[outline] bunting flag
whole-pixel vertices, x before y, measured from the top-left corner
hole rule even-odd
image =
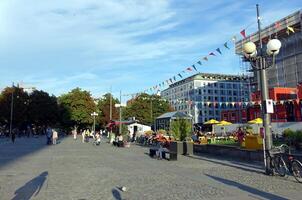
[[[174,81],[176,81],[176,77],[175,76],[173,77]]]
[[[240,33],[244,38],[245,40],[246,36],[246,33],[244,28]]]
[[[196,67],[194,66],[196,65],[192,65],[192,66],[196,72],[197,71],[198,71]]]
[[[179,72],[178,76],[181,78],[183,78],[181,74]]]
[[[224,45],[225,48],[230,49],[228,46],[227,42],[225,42]]]
[[[162,83],[163,87],[165,84],[163,81]]]
[[[184,69],[182,72],[183,73],[185,73]]]
[[[169,81],[167,80],[166,81],[166,82],[169,86]]]
[[[216,51],[220,54],[222,54],[221,50],[219,49],[221,48],[217,48]]]
[[[216,56],[212,51],[209,55]]]
[[[202,62],[200,61],[196,62],[200,65],[202,65]]]
[[[233,42],[236,42],[237,38],[236,36],[233,36],[232,39]]]
[[[208,59],[205,55],[205,57],[203,57],[203,60],[208,61]]]
[[[159,84],[159,87],[161,87],[161,84]]]
[[[192,71],[192,69],[193,68],[189,67],[185,70]]]
[[[170,79],[169,79],[172,84],[173,82],[173,81],[171,77]]]
[[[281,27],[280,22],[276,22],[274,26],[277,30],[278,29]]]
[[[287,26],[287,34],[291,33],[289,32],[295,33],[295,31],[293,27]]]

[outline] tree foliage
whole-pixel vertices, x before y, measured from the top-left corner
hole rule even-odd
[[[100,112],[99,118],[99,122],[101,126],[106,126],[110,121],[110,99],[112,94],[108,93],[104,95],[103,96],[103,97],[99,99],[97,107]],[[112,120],[118,120],[119,118],[119,112],[115,105],[116,104],[120,103],[118,99],[112,97],[112,108],[111,106],[112,112]]]
[[[167,101],[166,101],[159,96],[157,95],[142,94],[137,97],[136,98],[131,100],[129,104],[124,110],[123,114],[125,118],[132,117],[134,117],[142,123],[145,124],[153,124],[156,118],[164,113],[172,111],[172,109]]]
[[[51,96],[47,93],[43,91],[34,90],[30,95],[30,98],[28,104],[28,109],[27,116],[29,121],[37,125],[53,125],[59,122],[59,111],[57,103],[57,99],[55,96]]]
[[[63,110],[62,116],[65,118],[61,120],[65,123],[72,126],[89,125],[93,123],[93,119],[90,114],[96,111],[96,105],[94,102],[94,100],[91,95],[88,91],[82,90],[80,88],[76,88],[66,94],[61,95],[58,99],[61,110],[62,111]]]

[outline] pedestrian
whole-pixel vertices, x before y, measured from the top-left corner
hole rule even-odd
[[[77,138],[77,130],[76,127],[73,131],[73,137],[75,141]]]
[[[52,130],[50,126],[47,126],[46,133],[47,140],[47,144],[50,145],[51,144]]]
[[[86,130],[83,130],[82,133],[82,143],[84,143],[85,142],[85,138]]]
[[[54,128],[52,134],[53,145],[56,145],[57,144],[58,134],[58,133]]]
[[[18,130],[14,129],[13,128],[11,135],[12,143],[15,143],[16,131]]]

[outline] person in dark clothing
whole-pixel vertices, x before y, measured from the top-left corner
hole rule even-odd
[[[13,135],[11,135],[12,143],[15,143],[15,139],[17,130],[15,129],[13,129],[11,134]]]

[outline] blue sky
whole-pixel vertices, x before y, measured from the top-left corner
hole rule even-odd
[[[135,93],[156,85],[172,77],[181,71],[200,60],[235,35],[240,38],[239,32],[248,25],[253,24],[246,30],[247,34],[256,30],[255,4],[259,2],[264,26],[274,22],[274,21],[302,8],[302,0],[256,1],[220,0],[213,1],[199,0],[123,0],[42,0],[0,0],[0,72],[1,76],[0,89],[14,82],[22,82],[28,86],[35,86],[52,94],[59,95],[67,92],[76,87],[80,87],[90,91],[96,97],[108,92],[111,85],[116,96],[121,89],[125,93]],[[231,50],[223,50],[223,55],[211,59],[202,66],[197,66],[200,72],[206,72],[236,74],[241,73],[239,57],[234,54],[233,44]]]

